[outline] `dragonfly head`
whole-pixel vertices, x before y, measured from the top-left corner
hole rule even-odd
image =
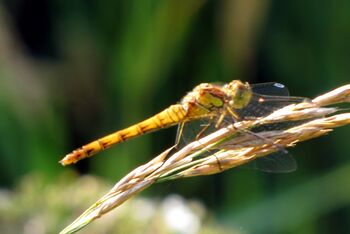
[[[248,105],[250,101],[252,96],[252,92],[250,87],[248,83],[244,83],[238,80],[233,80],[233,81],[225,85],[224,88],[228,98],[230,106],[234,108],[235,109],[239,109],[243,108]]]

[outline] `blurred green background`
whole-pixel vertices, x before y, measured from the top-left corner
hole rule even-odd
[[[312,97],[350,82],[350,1],[342,0],[337,1],[199,0],[90,1],[44,0],[2,0],[0,4],[0,162],[0,233],[56,233],[107,191],[116,182],[129,171],[160,153],[174,142],[176,128],[168,129],[133,140],[65,169],[57,163],[65,154],[91,140],[144,119],[176,102],[197,84],[204,82],[228,82],[235,78],[254,83],[276,81],[285,84],[294,96]],[[139,195],[150,199],[176,193],[187,199],[195,199],[204,204],[211,221],[226,231],[222,233],[350,233],[350,163],[349,127],[343,127],[325,137],[301,144],[290,150],[298,162],[299,170],[288,174],[271,174],[238,168],[213,176],[194,178],[156,185]],[[39,229],[29,221],[43,213],[41,209],[53,200],[67,196],[67,193],[78,197],[83,196],[85,202],[73,213],[69,211],[71,200],[67,198],[47,212],[45,217],[55,214],[55,225]],[[87,174],[95,176],[108,185],[102,189],[96,186],[80,188],[79,177]],[[140,233],[164,233],[143,228]],[[210,231],[197,233],[219,233],[219,228]],[[99,227],[99,233],[112,233],[112,229],[104,231]],[[109,218],[113,221],[118,209]]]

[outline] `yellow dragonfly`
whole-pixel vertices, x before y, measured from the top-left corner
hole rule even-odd
[[[250,85],[239,80],[234,80],[229,83],[222,85],[207,83],[202,83],[197,86],[183,98],[179,104],[172,105],[161,112],[143,121],[96,140],[81,147],[66,155],[60,162],[63,165],[75,163],[80,160],[93,155],[112,146],[117,144],[147,133],[179,124],[177,143],[183,136],[184,125],[195,120],[204,120],[216,128],[222,127],[226,124],[247,118],[254,118],[266,115],[277,109],[289,104],[303,101],[303,98],[295,97],[290,97],[287,88],[283,85],[279,83],[266,83]],[[289,171],[295,169],[295,164],[292,157],[286,170]],[[208,124],[197,132],[197,137],[207,130]]]

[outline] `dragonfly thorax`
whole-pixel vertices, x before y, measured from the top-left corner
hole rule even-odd
[[[223,86],[215,85],[216,84],[203,83],[197,86],[182,99],[181,103],[186,111],[188,117],[194,117],[199,118],[205,116],[216,115],[223,112],[228,105],[232,109],[241,109],[247,106],[251,100],[252,94],[251,88],[248,83],[243,83],[238,80],[233,80],[233,81]]]
[[[204,83],[197,86],[182,99],[181,103],[187,112],[189,117],[192,116],[198,116],[196,117],[203,116],[214,115],[223,108],[226,102],[225,97],[225,93],[222,88],[222,86],[218,86],[213,84]]]

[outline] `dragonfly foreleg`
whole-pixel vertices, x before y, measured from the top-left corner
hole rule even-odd
[[[227,114],[226,109],[220,116],[217,121],[215,125],[215,128],[219,128],[224,119]]]
[[[229,107],[227,107],[226,110],[231,116],[233,120],[233,122],[237,122],[240,118],[238,114],[232,109]]]

